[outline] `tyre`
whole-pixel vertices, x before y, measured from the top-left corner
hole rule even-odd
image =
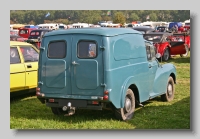
[[[123,120],[121,121],[130,120],[132,118],[135,110],[135,97],[133,91],[130,89],[128,89],[126,93],[125,100],[124,108],[115,108],[115,115],[118,120]]]
[[[185,46],[186,52],[185,54],[180,54],[181,57],[186,57],[188,55],[189,51],[189,49],[187,45]]]
[[[162,95],[161,96],[161,100],[164,101],[170,102],[171,101],[174,99],[174,95],[175,91],[174,81],[172,77],[170,76],[168,80],[166,93]]]
[[[162,57],[163,61],[168,61],[170,57],[169,48],[166,48]]]
[[[61,109],[63,108],[51,107],[51,109],[52,113],[56,115],[60,115],[64,113],[65,112]]]

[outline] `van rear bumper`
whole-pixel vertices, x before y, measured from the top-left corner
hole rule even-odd
[[[68,106],[68,102],[69,104],[70,102],[72,107],[76,107],[76,109],[86,109],[101,110],[103,109],[103,105],[104,103],[108,103],[110,102],[95,100],[89,100],[73,99],[68,99],[64,98],[66,99],[60,98],[50,99],[46,99],[45,101],[40,98],[41,99],[37,98],[44,104],[45,103],[47,107],[52,107],[63,108],[64,106]]]

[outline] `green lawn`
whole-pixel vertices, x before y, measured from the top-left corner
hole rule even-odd
[[[169,62],[173,63],[177,69],[177,81],[174,101],[170,102],[162,102],[159,97],[155,98],[144,103],[145,107],[137,107],[133,118],[129,121],[120,121],[116,120],[112,112],[107,110],[100,111],[90,110],[77,110],[75,115],[68,117],[62,116],[56,116],[51,112],[50,108],[41,103],[35,96],[18,97],[11,100],[10,105],[10,128],[13,129],[190,129],[190,54],[189,56],[182,58],[179,56],[172,57]],[[162,64],[165,62],[161,62]]]

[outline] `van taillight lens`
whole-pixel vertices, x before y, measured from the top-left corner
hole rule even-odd
[[[109,91],[107,90],[105,91],[104,92],[103,100],[108,100],[110,98],[108,97]]]
[[[109,91],[107,90],[103,92],[105,93],[103,94],[108,95],[109,93]]]
[[[38,90],[40,93],[40,88],[38,86],[36,89],[36,93]]]
[[[40,88],[38,86],[36,89],[36,96],[40,96],[41,95],[40,92]]]

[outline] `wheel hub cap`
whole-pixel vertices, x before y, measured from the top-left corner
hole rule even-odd
[[[128,98],[126,98],[125,104],[125,108],[126,112],[129,112],[131,109],[131,100]]]
[[[168,86],[168,94],[171,95],[172,95],[172,89],[173,91],[172,86],[170,83]]]

